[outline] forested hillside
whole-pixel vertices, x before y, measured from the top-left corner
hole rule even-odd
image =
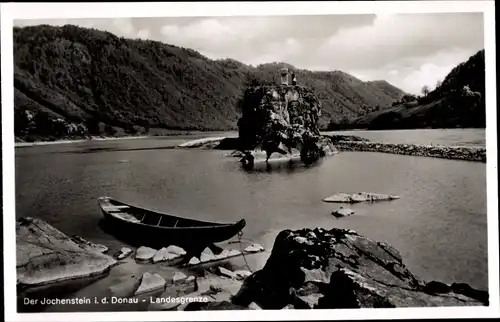
[[[247,84],[279,82],[279,70],[284,63],[273,63],[252,67],[231,59],[212,60],[191,49],[182,48],[154,41],[124,39],[107,32],[68,25],[61,27],[42,25],[32,27],[14,28],[15,90],[15,125],[16,137],[26,140],[67,137],[68,136],[114,134],[118,129],[132,134],[146,132],[151,128],[178,130],[225,130],[234,129],[241,114],[236,105]],[[365,82],[340,71],[326,72],[313,72],[305,70],[295,70],[300,85],[310,87],[321,100],[323,107],[321,125],[325,128],[330,120],[351,119],[364,114],[368,111],[387,108],[404,95],[402,91],[383,81]]]
[[[343,124],[343,128],[393,129],[430,128],[454,128],[458,127],[465,128],[484,128],[486,124],[485,95],[485,69],[484,50],[481,50],[464,62],[455,67],[435,89],[419,97],[405,95],[400,102],[396,102],[394,107],[382,111],[370,113],[353,120],[348,124]]]

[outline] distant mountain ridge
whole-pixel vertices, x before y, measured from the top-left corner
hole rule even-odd
[[[41,25],[14,29],[14,50],[15,122],[16,136],[21,137],[33,132],[40,136],[63,135],[69,126],[91,134],[114,131],[119,127],[131,133],[157,127],[176,130],[234,130],[240,115],[236,103],[247,85],[253,83],[279,83],[279,70],[284,64],[280,62],[265,64],[253,67],[231,59],[212,60],[191,49],[183,48],[155,41],[124,39],[107,32],[70,25],[59,27]],[[351,119],[364,114],[371,110],[389,108],[393,102],[398,100],[406,93],[384,81],[364,82],[341,71],[315,72],[294,68],[300,85],[311,88],[322,102],[321,126],[325,127],[330,120]],[[60,123],[54,124],[53,119],[58,119]]]
[[[466,61],[453,68],[440,85],[423,97],[418,97],[410,95],[405,95],[400,103],[391,108],[367,114],[352,120],[347,124],[338,125],[342,128],[394,129],[431,128],[453,128],[457,127],[484,128],[486,124],[485,87],[485,70],[484,49],[474,54]]]

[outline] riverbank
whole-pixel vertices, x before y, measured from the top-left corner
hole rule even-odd
[[[24,141],[16,137],[15,143],[15,147],[22,147],[37,146],[46,145],[65,144],[78,143],[92,141],[102,141],[125,140],[142,139],[163,137],[184,136],[189,136],[204,135],[208,133],[216,134],[225,132],[213,131],[164,131],[156,133],[152,133],[147,135],[139,135],[117,136],[90,136],[78,138],[62,139],[57,140],[39,141],[27,142],[29,141]]]
[[[385,243],[374,241],[348,229],[317,229],[285,230],[278,233],[271,252],[260,253],[268,257],[265,266],[253,273],[231,264],[232,260],[213,262],[217,255],[205,250],[199,258],[209,264],[195,267],[177,267],[171,262],[154,260],[159,254],[180,249],[171,246],[164,250],[138,249],[106,256],[107,246],[93,244],[80,238],[70,238],[47,223],[37,219],[30,218],[18,220],[18,259],[17,268],[18,288],[18,310],[38,310],[57,312],[88,311],[138,311],[244,309],[292,309],[457,306],[483,306],[489,303],[488,292],[474,289],[467,284],[455,283],[448,285],[437,281],[427,282],[420,279],[408,270],[398,250]],[[262,250],[258,245],[246,245],[244,251],[257,253]],[[26,299],[42,302],[43,297],[46,301],[39,306],[26,305]],[[44,307],[48,299],[58,298],[60,302]],[[236,252],[235,244],[228,244],[227,253]],[[173,298],[182,299],[178,301],[166,301]],[[76,298],[83,303],[73,303]]]
[[[427,145],[386,143],[372,142],[365,138],[353,135],[324,135],[338,151],[348,151],[371,152],[418,156],[449,159],[482,162],[486,162],[486,148],[482,147],[462,146]],[[238,142],[238,138],[232,137],[205,138],[186,142],[177,146],[179,148],[197,148],[227,150],[239,150]],[[240,157],[244,155],[238,153],[232,153],[233,156]]]

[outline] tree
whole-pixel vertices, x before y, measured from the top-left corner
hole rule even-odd
[[[438,80],[436,83],[436,88],[438,88],[442,85],[442,81]]]
[[[425,98],[429,93],[429,87],[426,85],[423,86],[421,91]]]

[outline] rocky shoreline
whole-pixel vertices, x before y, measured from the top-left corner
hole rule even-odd
[[[292,309],[385,307],[468,306],[489,305],[488,292],[474,289],[467,284],[457,283],[449,285],[436,281],[426,282],[419,279],[407,269],[399,252],[390,245],[364,237],[351,230],[337,229],[326,230],[322,228],[296,230],[283,230],[277,236],[271,252],[264,267],[254,273],[228,265],[231,252],[236,255],[236,250],[227,248],[218,255],[206,249],[192,264],[196,266],[201,262],[212,263],[193,270],[188,266],[184,268],[169,264],[169,259],[181,257],[184,252],[179,247],[171,246],[158,250],[142,247],[134,251],[126,247],[114,255],[106,255],[108,247],[91,243],[80,237],[69,237],[42,220],[33,218],[22,218],[17,221],[17,269],[18,303],[22,303],[28,297],[32,300],[37,300],[36,289],[43,285],[44,291],[38,295],[39,299],[56,297],[65,301],[77,298],[90,310],[120,310],[159,311],[163,310]],[[79,283],[83,285],[72,289],[67,287],[65,293],[56,293],[62,283]],[[248,244],[243,252],[256,253],[264,250],[259,244]],[[71,306],[54,304],[48,308],[54,310],[71,311]],[[214,262],[223,253],[227,254],[226,264]],[[94,304],[89,298],[98,298],[106,304]],[[21,311],[27,307],[17,305]],[[82,310],[83,306],[79,303],[78,310]]]
[[[362,141],[339,141],[334,144],[341,151],[351,151],[372,152],[398,154],[402,155],[419,156],[439,158],[480,162],[486,163],[486,148],[482,147],[447,146],[422,145],[410,144],[401,144],[381,143]]]

